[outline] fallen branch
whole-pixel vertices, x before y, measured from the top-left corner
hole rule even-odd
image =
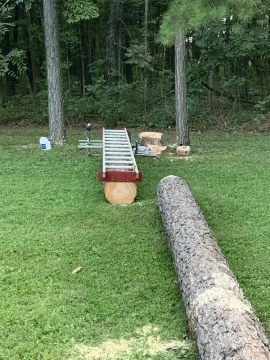
[[[229,99],[230,100],[248,104],[253,105],[257,104],[251,101],[240,98],[236,98],[233,96],[222,92],[218,90],[213,88],[208,84],[206,82],[202,82],[202,85],[208,89],[209,90],[215,93],[216,95],[225,97]]]

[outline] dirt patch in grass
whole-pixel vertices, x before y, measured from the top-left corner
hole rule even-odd
[[[37,144],[20,145],[14,145],[13,148],[19,150],[24,149],[22,150],[27,149],[40,149],[40,147],[39,143],[35,143]]]
[[[113,340],[109,340],[95,347],[81,344],[75,346],[72,352],[73,354],[70,358],[70,360],[80,359],[85,360],[103,360],[107,359],[113,360],[120,359],[131,360],[139,357],[143,358],[146,356],[152,356],[174,350],[178,350],[183,355],[191,349],[193,343],[184,340],[180,341],[179,340],[163,341],[160,335],[160,329],[151,325],[146,326],[137,330],[135,336],[128,339]]]

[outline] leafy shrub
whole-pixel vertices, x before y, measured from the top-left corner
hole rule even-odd
[[[0,124],[17,123],[25,123],[46,124],[48,121],[47,100],[46,95],[42,94],[38,94],[40,95],[34,98],[30,95],[26,95],[24,96],[18,95],[10,97],[6,103],[5,102],[5,107],[0,107]]]
[[[167,127],[175,124],[175,107],[173,99],[172,99],[170,100],[169,100],[164,103],[158,104],[152,108],[152,110],[147,114],[146,119],[146,125],[152,128],[164,129],[169,128]]]
[[[115,86],[108,86],[103,79],[99,79],[94,85],[88,87],[88,91],[94,99],[95,103],[95,109],[102,122],[107,126],[115,126],[120,125],[133,126],[138,125],[140,121],[140,117],[142,98],[142,86],[135,83],[131,84],[121,83]]]
[[[84,120],[96,117],[97,115],[97,106],[95,102],[92,97],[81,98],[78,96],[74,96],[76,97],[65,97],[65,104],[66,114],[68,117],[75,118],[78,120]]]

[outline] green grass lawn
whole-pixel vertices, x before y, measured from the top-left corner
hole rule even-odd
[[[0,128],[0,277],[1,283],[0,320],[0,360],[8,360],[87,360],[98,359],[131,360],[135,359],[172,360],[180,359],[197,360],[195,349],[189,333],[170,255],[156,205],[155,193],[157,184],[163,177],[171,174],[180,176],[188,182],[247,297],[270,333],[270,241],[270,224],[269,220],[270,194],[269,186],[270,180],[270,135],[233,135],[229,136],[213,135],[192,136],[193,154],[189,159],[165,155],[159,158],[139,158],[137,162],[144,175],[144,182],[138,185],[137,201],[131,206],[113,206],[104,202],[102,185],[97,181],[97,171],[101,169],[101,157],[90,157],[83,151],[77,150],[77,141],[84,136],[78,131],[69,132],[69,145],[46,152],[39,151],[38,138],[47,133],[47,129],[33,128]],[[71,271],[81,265],[84,270],[73,276]],[[166,139],[171,142],[172,134],[166,134]]]
[[[155,187],[160,177],[159,161],[149,159],[140,165],[145,171],[145,183],[139,187],[138,199],[135,205],[123,207],[109,205],[104,201],[102,184],[97,181],[97,171],[101,169],[102,157],[90,157],[83,151],[77,150],[78,139],[82,137],[82,133],[74,132],[69,140],[69,145],[45,153],[40,150],[38,144],[39,136],[46,134],[46,129],[1,129],[0,152],[0,275],[1,283],[0,320],[0,359],[6,360],[25,359],[67,360],[116,359],[177,359],[180,352],[183,359],[196,359],[194,346],[187,329],[187,323],[178,289],[170,255],[168,251],[155,201]],[[81,265],[84,269],[76,275],[72,275],[72,270]],[[179,346],[179,350],[165,350]]]

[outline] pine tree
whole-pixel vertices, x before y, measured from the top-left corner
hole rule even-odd
[[[260,8],[261,0],[256,0],[174,0],[171,4],[167,12],[164,17],[160,32],[160,41],[164,44],[175,44],[175,73],[176,113],[177,145],[189,145],[190,141],[189,134],[187,100],[187,95],[186,64],[186,35],[187,31],[210,23],[214,21],[222,21],[222,19],[234,16],[241,21],[247,21],[257,14]]]

